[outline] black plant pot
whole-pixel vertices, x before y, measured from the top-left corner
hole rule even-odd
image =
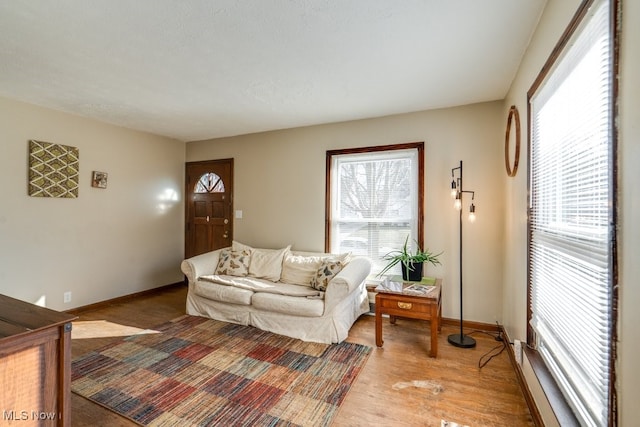
[[[422,281],[423,263],[409,263],[408,268],[403,264],[401,264],[402,273],[402,277],[404,281],[413,281],[417,282]]]

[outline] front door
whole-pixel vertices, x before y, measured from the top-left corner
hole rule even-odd
[[[231,216],[233,209],[233,159],[216,160],[186,163],[186,205],[185,259],[187,258],[220,248],[230,246],[233,238],[233,222]]]

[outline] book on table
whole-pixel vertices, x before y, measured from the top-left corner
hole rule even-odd
[[[436,288],[435,283],[435,278],[425,277],[419,282],[411,282],[402,280],[401,276],[387,276],[376,289],[376,291],[394,293],[407,295],[426,296]]]

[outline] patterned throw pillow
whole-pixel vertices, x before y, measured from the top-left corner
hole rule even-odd
[[[311,280],[311,287],[322,292],[326,291],[328,284],[333,278],[336,275],[342,270],[343,264],[339,261],[335,259],[325,259],[320,266],[314,276]]]
[[[220,256],[216,271],[216,274],[220,275],[239,276],[247,276],[251,253],[247,250],[234,251],[232,250],[225,249],[220,252]]]

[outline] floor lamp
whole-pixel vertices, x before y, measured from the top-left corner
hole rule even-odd
[[[475,196],[474,191],[468,191],[463,188],[463,163],[461,160],[459,166],[452,169],[451,174],[452,174],[451,193],[455,200],[454,206],[459,212],[459,280],[460,302],[460,330],[459,334],[452,334],[448,336],[448,342],[456,347],[467,348],[472,348],[476,346],[476,341],[471,337],[463,334],[463,242],[462,211],[462,200],[465,193],[471,194],[471,203],[469,211],[469,219],[471,222],[475,221],[475,208],[473,201]],[[456,177],[456,171],[458,176]]]

